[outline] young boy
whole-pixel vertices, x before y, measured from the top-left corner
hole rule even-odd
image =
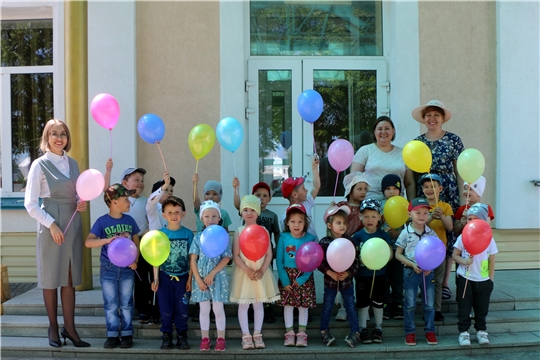
[[[477,203],[481,203],[481,198],[485,190],[486,183],[486,179],[481,175],[480,178],[474,182],[469,185],[467,182],[464,182],[463,194],[466,199],[466,204],[459,207],[454,215],[454,226],[453,230],[455,235],[458,236],[460,235],[464,227],[467,222],[467,210],[473,205]],[[488,222],[496,217],[495,216],[491,207],[488,205]]]
[[[133,327],[132,323],[133,309],[133,293],[135,276],[134,272],[137,268],[138,255],[134,263],[125,268],[121,268],[113,264],[108,257],[108,245],[117,238],[130,238],[139,248],[139,227],[133,218],[125,213],[129,211],[130,205],[129,196],[133,194],[135,190],[128,190],[120,184],[113,184],[105,192],[104,199],[109,209],[109,213],[98,218],[92,227],[85,243],[87,248],[101,247],[100,264],[100,281],[102,288],[107,331],[107,339],[104,344],[104,348],[116,348],[119,344],[121,348],[130,348],[133,344]]]
[[[404,289],[404,327],[406,339],[405,340],[406,345],[416,345],[416,331],[414,317],[416,306],[416,300],[419,286],[422,292],[421,296],[424,300],[423,309],[425,325],[425,336],[428,344],[434,345],[438,343],[435,335],[434,316],[434,274],[430,271],[424,271],[418,267],[415,261],[415,247],[422,238],[430,236],[437,236],[435,232],[426,225],[431,207],[428,201],[423,198],[416,198],[409,204],[409,217],[413,220],[401,233],[396,242],[397,246],[395,256],[397,260],[404,264],[404,269],[403,273],[404,279],[403,285]],[[425,292],[424,289],[424,280],[425,282]]]
[[[385,288],[385,298],[383,312],[383,319],[388,320],[393,316],[396,319],[403,319],[403,264],[394,257],[388,263],[386,267],[386,278],[387,282]],[[381,229],[388,234],[392,243],[393,254],[397,248],[395,243],[399,235],[403,229],[403,226],[397,229],[391,228],[384,219],[384,206],[387,200],[394,196],[401,196],[401,192],[402,186],[401,179],[398,175],[392,174],[388,174],[381,179],[381,188],[384,194],[385,198],[381,205],[382,224]],[[390,287],[392,290],[390,293]]]
[[[155,280],[152,284],[152,290],[157,291],[162,324],[160,330],[163,334],[162,338],[161,349],[171,349],[173,345],[172,333],[174,324],[176,328],[178,349],[186,350],[190,348],[187,338],[187,329],[188,307],[191,291],[192,274],[190,269],[189,256],[189,250],[194,236],[192,231],[182,226],[181,222],[185,215],[185,205],[182,199],[170,195],[162,204],[162,213],[167,222],[167,227],[160,229],[169,238],[171,245],[170,253],[166,261],[159,267],[154,267],[154,276]]]
[[[449,203],[441,201],[439,195],[443,189],[442,184],[442,180],[438,174],[425,174],[420,178],[419,183],[421,186],[424,194],[430,205],[430,215],[426,223],[437,235],[438,238],[442,240],[444,244],[448,247],[448,242],[447,231],[453,231],[453,211]],[[445,276],[447,259],[445,258],[442,263],[434,270],[435,284],[435,321],[443,321],[444,317],[441,312],[443,288],[443,283]],[[444,292],[448,294],[450,290],[447,285]]]
[[[495,255],[498,251],[493,237],[487,249],[478,255],[472,256],[469,254],[463,245],[462,236],[460,235],[455,244],[452,258],[459,265],[456,271],[457,275],[458,321],[458,329],[460,333],[458,340],[461,346],[471,345],[468,330],[471,324],[470,310],[474,308],[474,326],[476,330],[476,338],[479,344],[489,344],[489,341],[486,324],[486,318],[489,308],[490,296],[492,292],[495,267]],[[489,214],[488,205],[479,203],[476,203],[468,209],[467,221],[478,219],[488,222]]]
[[[306,210],[307,215],[311,218],[311,211],[315,203],[315,198],[317,197],[320,187],[320,180],[318,167],[319,163],[319,159],[318,156],[314,156],[312,162],[313,184],[312,190],[309,194],[304,185],[305,181],[305,177],[288,177],[282,184],[282,196],[289,201],[289,206],[293,204],[302,204]],[[315,228],[314,222],[310,221],[308,232],[313,235],[318,239]],[[281,229],[285,229],[285,223],[286,213],[285,211],[280,219],[280,225]]]
[[[173,195],[173,188],[176,182],[174,178],[170,177],[168,172],[166,171],[163,176],[163,180],[160,180],[153,184],[152,189],[152,193],[147,201],[146,209],[149,225],[149,230],[158,230],[167,226],[167,221],[162,215],[162,205],[167,199]]]
[[[360,268],[355,278],[356,286],[357,308],[358,306],[360,333],[360,341],[365,344],[370,343],[382,343],[382,333],[383,309],[386,280],[386,266],[379,270],[375,270],[375,277],[373,277],[374,271],[367,268],[360,259]],[[365,199],[360,206],[360,212],[364,228],[353,235],[352,240],[360,253],[363,244],[372,238],[380,238],[386,241],[391,251],[391,243],[389,235],[378,227],[381,219],[379,202],[372,199]],[[375,320],[375,327],[370,338],[367,328],[367,322],[370,306],[372,306]],[[393,257],[390,250],[390,259]]]
[[[219,182],[212,180],[208,180],[204,186],[204,201],[211,200],[219,204],[222,198],[223,191],[222,186]],[[194,212],[196,215],[197,232],[201,232],[203,228],[203,224],[200,218],[199,214],[201,202],[199,196],[198,191],[194,191],[195,196],[194,203]],[[221,207],[221,219],[219,224],[228,231],[228,227],[232,224],[229,214]],[[197,173],[195,173],[192,178],[194,190],[196,189],[198,182],[199,178]]]

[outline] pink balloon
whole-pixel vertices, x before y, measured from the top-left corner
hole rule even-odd
[[[89,169],[82,172],[79,176],[76,183],[76,190],[78,195],[81,200],[88,201],[92,200],[99,196],[102,193],[105,183],[104,177],[100,171],[93,169]]]
[[[333,141],[328,150],[328,157],[330,164],[332,168],[339,172],[346,170],[352,163],[354,156],[354,149],[350,142],[344,139],[340,139]]]
[[[103,93],[95,96],[90,105],[92,115],[94,119],[98,124],[106,129],[111,130],[115,127],[118,121],[120,112],[119,106],[117,100],[110,94]]]
[[[336,272],[343,272],[350,268],[354,261],[356,256],[356,252],[354,244],[350,240],[343,238],[339,238],[332,241],[328,247],[326,256],[329,264],[332,269]]]
[[[318,243],[314,242],[308,242],[301,245],[297,251],[295,256],[297,268],[303,272],[311,272],[318,268],[322,262],[324,257],[324,252],[322,248]]]

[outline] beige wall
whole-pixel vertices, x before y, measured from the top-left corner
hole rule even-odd
[[[485,176],[487,180],[487,187],[482,200],[493,207],[496,214],[495,201],[496,141],[496,43],[495,2],[433,2],[419,1],[420,84],[420,96],[422,104],[434,98],[442,101],[453,113],[452,119],[443,128],[460,136],[466,148],[476,148],[484,155],[486,162]],[[427,130],[422,124],[422,133]]]
[[[188,211],[184,224],[191,229],[196,228],[192,205],[193,197],[191,177],[194,172],[196,163],[190,152],[187,141],[189,131],[197,124],[206,123],[214,128],[219,120],[220,109],[219,2],[142,2],[137,2],[136,20],[137,32],[137,120],[146,113],[154,113],[161,117],[166,127],[166,133],[161,146],[170,175],[176,179],[175,194],[184,200]],[[162,178],[164,169],[157,146],[148,144],[138,137],[137,165],[145,168],[148,172],[145,178],[146,188],[144,195],[148,196],[153,183]],[[211,153],[199,161],[199,193],[202,197],[202,188],[207,180],[213,179],[220,182],[220,148],[217,142]]]

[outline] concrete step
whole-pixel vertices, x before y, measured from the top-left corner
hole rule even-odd
[[[460,347],[457,342],[457,333],[450,335],[438,337],[439,345],[428,345],[422,336],[417,336],[417,346],[405,346],[403,336],[385,338],[383,344],[358,345],[354,348],[349,348],[343,340],[339,339],[330,347],[323,346],[318,338],[310,337],[308,348],[284,347],[282,339],[266,339],[266,349],[242,351],[239,340],[228,340],[226,352],[216,352],[212,350],[203,354],[198,350],[199,338],[191,338],[190,343],[192,349],[185,351],[175,349],[169,350],[159,350],[161,341],[157,339],[135,339],[133,348],[127,349],[103,349],[104,338],[93,338],[87,339],[92,345],[88,348],[75,348],[68,340],[68,345],[60,348],[53,348],[48,345],[46,338],[22,337],[2,337],[2,357],[47,358],[78,358],[121,359],[176,359],[180,357],[184,359],[200,359],[204,354],[204,358],[235,359],[253,359],[253,357],[277,359],[356,359],[360,357],[367,358],[431,358],[468,356],[503,353],[514,353],[518,351],[536,351],[540,349],[540,332],[521,332],[517,333],[490,334],[490,345],[479,346],[473,339],[471,347]]]

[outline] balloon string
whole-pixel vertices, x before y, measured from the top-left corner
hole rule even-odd
[[[314,153],[314,157],[317,153],[316,148],[315,136],[314,131],[314,123],[311,123],[312,127],[313,144]]]
[[[162,160],[165,170],[166,171],[168,172],[167,167],[165,163],[164,157],[162,151],[160,147],[160,142],[156,142],[157,145],[161,156]]]
[[[337,284],[337,291],[339,294],[340,289],[339,288],[339,279],[338,277]],[[336,295],[335,300],[335,304],[338,305],[339,305],[338,298]]]
[[[233,157],[233,161],[234,171],[234,176],[237,177],[236,166],[234,152],[232,153]]]
[[[194,183],[193,192],[193,201],[195,202],[197,187],[197,183]],[[197,158],[196,163],[196,168],[195,172],[197,175],[198,171],[198,164],[199,160]]]
[[[113,146],[112,137],[112,129],[109,129],[110,133],[110,157],[112,160],[112,150]]]
[[[375,277],[376,273],[375,269],[373,272],[372,284],[370,294],[370,299],[372,299],[372,294],[374,286]]]
[[[154,292],[153,297],[153,306],[155,306],[155,304],[156,292]]]
[[[287,295],[284,300],[284,302],[286,302],[289,296],[291,291],[288,291]],[[296,280],[293,280],[296,281],[297,280],[301,273],[298,273],[298,274],[295,279]],[[294,284],[294,282],[293,283],[292,285],[291,283],[291,288]]]
[[[468,201],[469,197],[469,192],[470,186],[467,186],[467,193],[465,201],[465,210],[467,210],[469,206],[468,203],[469,205]]]
[[[433,182],[433,180],[431,176],[431,173],[429,173],[432,186],[432,187],[434,191],[436,202],[436,207],[438,207],[439,197],[437,191],[435,190],[435,186]]]
[[[465,275],[466,279],[466,283],[465,284],[463,293],[462,298],[466,297],[465,296],[468,282],[468,268]]]
[[[142,279],[138,272],[136,271],[138,270],[134,270],[138,277],[141,282],[142,280]]]
[[[78,210],[76,209],[68,223],[64,231],[63,232],[64,236],[67,231],[69,227],[72,222],[72,221]]]
[[[423,271],[423,278],[424,294],[424,298],[426,306],[428,304],[427,300],[426,283],[425,274]]]
[[[339,176],[339,173],[341,172],[337,172],[336,180],[335,185],[333,197],[333,201],[335,204],[335,199],[337,188]]]

